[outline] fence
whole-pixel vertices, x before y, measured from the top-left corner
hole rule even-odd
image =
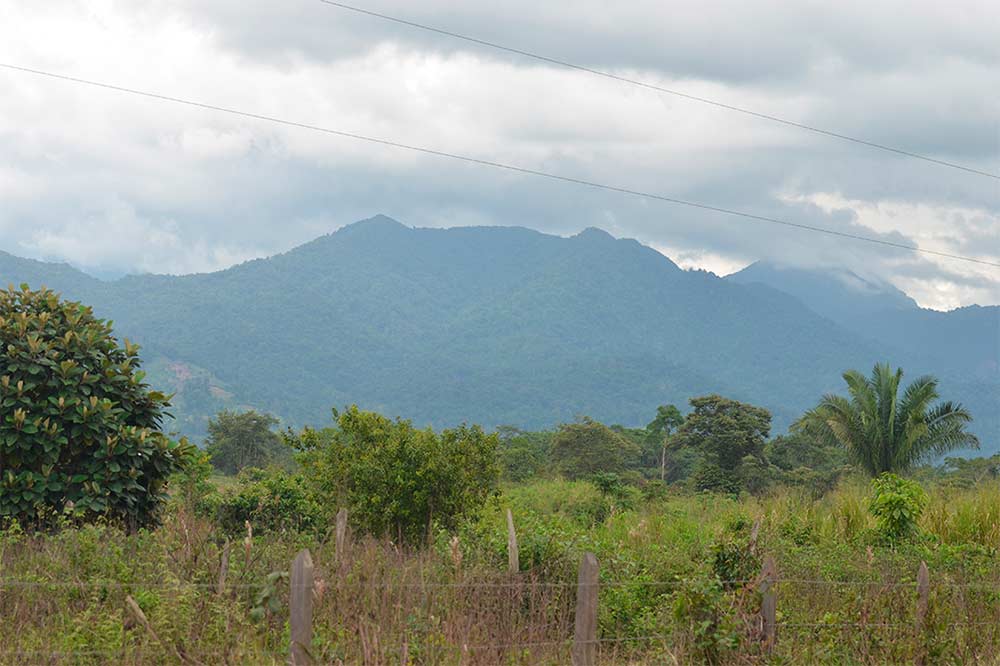
[[[543,583],[547,586],[576,589],[571,635],[559,640],[530,640],[501,644],[468,644],[460,646],[463,654],[486,649],[496,650],[560,645],[569,648],[573,666],[597,666],[601,646],[611,643],[670,640],[668,636],[655,634],[623,637],[599,637],[600,589],[635,585],[634,581],[600,582],[600,563],[592,552],[581,555],[576,584],[567,582]],[[321,582],[316,579],[312,554],[306,548],[297,553],[289,567],[289,624],[288,661],[294,666],[317,663],[311,652],[313,642],[313,607]],[[847,586],[873,584],[865,581],[817,580],[781,578],[773,557],[766,556],[758,576],[752,579],[719,582],[732,586],[738,585],[757,591],[760,599],[753,636],[763,654],[773,651],[779,639],[779,627],[806,629],[830,624],[778,624],[779,584]],[[896,624],[919,639],[927,630],[930,602],[931,578],[929,568],[922,562],[917,572],[915,583],[879,583],[880,585],[912,588],[915,595],[914,615],[909,621]],[[200,663],[166,640],[162,640],[134,598],[126,594],[125,609],[136,625],[142,628],[163,651],[185,664]],[[181,583],[211,590],[218,598],[238,587],[257,587],[228,582],[230,547],[228,542],[222,549],[217,580],[213,583]],[[346,510],[340,510],[336,523],[336,566],[341,572],[350,565],[347,554],[351,552]],[[518,574],[520,559],[513,517],[508,509],[506,516],[509,573]],[[0,579],[0,593],[5,588],[81,587],[88,584],[81,582],[12,581]],[[523,584],[514,580],[501,583],[413,583],[422,587],[480,587],[492,585],[504,588],[515,588]],[[96,652],[79,651],[71,653],[9,653],[30,660],[33,656],[56,658],[60,657],[101,656]],[[925,648],[921,648],[912,661],[918,665],[927,664],[929,657]],[[684,581],[673,580],[639,583],[648,586],[677,586]],[[409,663],[407,645],[401,647],[401,664]],[[758,525],[754,525],[750,548],[755,550]],[[877,626],[846,621],[845,626]],[[983,584],[984,588],[1000,591],[995,584]],[[378,582],[359,584],[367,587],[378,587]],[[101,587],[112,587],[114,583],[100,582]],[[991,620],[982,624],[997,624]],[[396,582],[392,586],[407,585]]]

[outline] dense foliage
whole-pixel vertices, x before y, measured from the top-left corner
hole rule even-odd
[[[291,451],[282,441],[279,435],[271,429],[280,422],[275,417],[251,411],[241,413],[227,410],[221,412],[208,423],[208,436],[205,442],[205,448],[211,457],[212,463],[220,472],[232,475],[247,467],[263,468],[273,464],[285,464],[290,461]]]
[[[166,395],[150,390],[143,380],[137,346],[126,341],[122,347],[113,336],[111,325],[94,317],[92,310],[78,303],[62,301],[52,290],[31,291],[25,286],[0,292],[0,511],[0,516],[27,522],[49,522],[58,514],[90,521],[99,517],[125,521],[131,528],[151,523],[164,499],[167,477],[182,468],[191,448],[166,437],[160,430],[168,402]]]
[[[334,511],[339,506],[350,507],[353,522],[365,531],[414,542],[426,537],[435,524],[448,528],[453,527],[461,517],[476,512],[497,489],[500,470],[497,459],[498,437],[494,434],[487,434],[478,426],[461,426],[436,433],[430,428],[418,430],[407,420],[395,420],[352,406],[337,415],[336,427],[319,432],[306,430],[293,438],[293,445],[302,451],[301,460],[303,472],[311,482],[319,499]]]
[[[927,495],[918,483],[890,473],[884,473],[872,481],[873,494],[869,504],[869,509],[877,522],[877,529],[880,534],[891,541],[908,537],[916,533],[919,519],[928,501]]]
[[[903,373],[901,369],[894,370],[887,364],[877,364],[868,378],[853,369],[843,374],[850,396],[826,395],[817,407],[807,413],[798,424],[800,429],[828,442],[840,444],[849,452],[860,467],[873,476],[891,472],[906,472],[919,463],[959,448],[979,448],[978,438],[966,430],[973,417],[961,406],[948,401],[934,404],[939,397],[937,379],[925,375],[912,382],[900,396],[899,391]]]
[[[695,472],[695,486],[701,490],[723,490],[733,492],[740,490],[743,480],[758,482],[763,464],[762,454],[770,431],[771,415],[767,410],[716,395],[711,395],[691,399],[692,412],[686,418],[676,437],[676,446],[693,448],[701,452],[704,458]]]
[[[289,473],[282,470],[265,470],[247,467],[237,478],[237,487],[208,503],[210,514],[214,516],[221,530],[230,535],[245,533],[248,522],[256,532],[299,532],[306,533],[321,529],[324,525],[325,513],[315,498],[303,475]]]
[[[550,452],[553,466],[560,473],[571,479],[591,477],[596,474],[622,472],[640,456],[640,448],[610,428],[589,418],[585,417],[577,422],[562,425],[553,437]]]

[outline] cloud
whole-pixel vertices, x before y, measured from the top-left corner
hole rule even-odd
[[[134,3],[105,0],[61,0],[11,8],[0,28],[0,59],[269,115],[843,231],[1000,261],[1000,196],[993,180],[818,136],[588,75],[467,46],[302,0],[254,7],[228,0]],[[522,225],[565,235],[594,225],[657,247],[684,265],[725,272],[762,258],[805,265],[839,265],[901,286],[925,305],[942,308],[999,301],[998,271],[621,194],[601,191],[223,114],[0,70],[5,93],[0,100],[0,248],[107,272],[179,272],[213,270],[252,257],[279,252],[379,211],[417,226]],[[990,4],[879,6],[714,4],[691,11],[649,2],[530,6],[517,0],[499,18],[487,3],[377,3],[380,9],[600,66],[697,94],[994,170],[999,156],[995,76],[998,60],[986,19],[998,12]]]

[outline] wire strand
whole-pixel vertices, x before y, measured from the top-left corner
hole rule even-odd
[[[332,0],[317,0],[323,4],[380,19],[457,39],[498,50],[625,83],[766,120],[829,137],[912,158],[982,176],[1000,180],[1000,175],[906,150],[805,124],[777,116],[703,97],[582,65],[451,31]]]
[[[945,258],[1000,268],[1000,263],[851,233],[746,212],[588,180],[444,151],[346,131],[329,128],[162,94],[0,62],[2,68],[51,78],[229,114],[328,134],[367,142],[496,168],[523,174],[670,203],[783,226]]]

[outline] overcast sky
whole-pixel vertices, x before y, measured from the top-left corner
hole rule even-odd
[[[987,260],[1000,261],[1000,181],[823,137],[717,108],[476,46],[306,0],[0,1],[0,61],[428,147]],[[930,308],[1000,303],[1000,270],[596,190],[0,69],[0,249],[22,256],[66,261],[94,273],[210,271],[289,248],[381,212],[412,226],[516,225],[567,235],[592,225],[652,245],[682,265],[726,274],[760,258],[799,265],[843,266],[893,283]],[[690,2],[579,0],[563,3],[354,0],[365,7],[984,170],[1000,173],[1000,2]]]

